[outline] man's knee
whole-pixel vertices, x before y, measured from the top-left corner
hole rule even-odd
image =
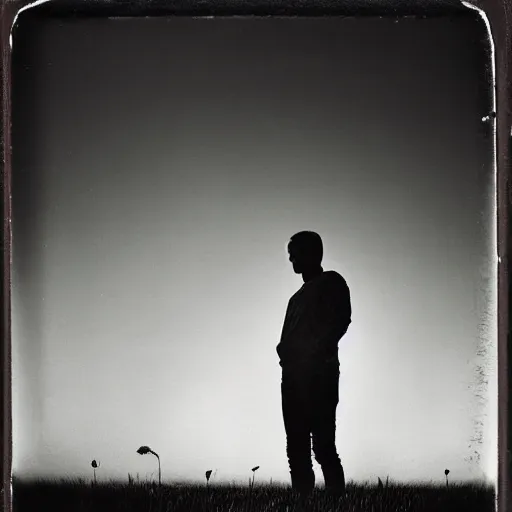
[[[307,440],[301,439],[288,438],[287,443],[287,451],[290,458],[301,460],[310,460],[312,455],[311,450],[311,445]]]
[[[339,459],[339,458],[335,444],[333,440],[321,440],[319,443],[318,441],[313,445],[313,449],[315,456],[315,458],[319,464],[329,464],[336,463]]]

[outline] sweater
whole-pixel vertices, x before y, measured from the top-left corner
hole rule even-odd
[[[346,332],[351,322],[352,313],[350,295],[350,291],[344,278],[335,271],[325,271],[305,284],[289,299],[280,341],[276,349],[280,360],[279,363],[282,368],[313,366],[328,362],[335,362],[339,364],[338,357],[338,342]]]

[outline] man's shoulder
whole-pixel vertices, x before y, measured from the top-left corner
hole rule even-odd
[[[301,286],[298,290],[294,292],[292,296],[290,297],[289,302],[291,302],[297,299],[302,293],[304,286]]]
[[[348,284],[347,283],[344,277],[336,271],[332,270],[328,270],[323,273],[324,277],[324,278],[327,282],[345,286]]]
[[[324,282],[322,287],[325,292],[331,294],[341,294],[343,295],[350,294],[350,290],[348,285],[344,277],[339,273],[333,270],[329,270],[324,272]]]

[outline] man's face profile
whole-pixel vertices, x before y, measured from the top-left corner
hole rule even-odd
[[[290,242],[288,246],[289,260],[292,264],[295,273],[300,275],[303,271],[303,255],[299,249],[298,249],[297,245]]]
[[[321,243],[318,239],[317,241],[318,235],[304,232],[297,235],[289,241],[288,245],[289,261],[292,263],[295,273],[300,274],[310,271],[319,267],[322,260],[322,254]]]

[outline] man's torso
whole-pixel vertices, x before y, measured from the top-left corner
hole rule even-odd
[[[341,336],[326,336],[328,319],[335,318],[339,325],[344,323],[349,324],[351,316],[350,294],[347,284],[341,275],[333,271],[325,271],[317,277],[305,283],[290,299],[284,323],[280,342],[277,347],[277,351],[280,358],[280,365],[284,368],[316,366],[326,364],[332,364],[339,365],[338,356],[338,343]]]

